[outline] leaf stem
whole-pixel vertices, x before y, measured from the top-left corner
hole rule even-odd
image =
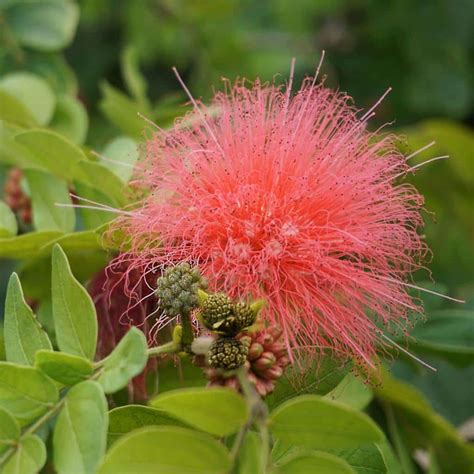
[[[164,354],[168,354],[177,352],[179,349],[175,342],[171,341],[162,345],[154,347],[148,349],[147,352],[148,357],[155,357]]]

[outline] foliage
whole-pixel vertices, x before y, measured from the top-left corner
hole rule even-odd
[[[282,473],[416,473],[420,472],[471,473],[474,467],[474,448],[454,428],[472,417],[474,344],[474,257],[472,207],[474,136],[468,126],[472,102],[470,64],[472,1],[426,2],[419,0],[309,2],[187,1],[0,0],[0,183],[11,169],[21,169],[21,194],[31,203],[32,220],[27,222],[7,204],[7,193],[0,202],[0,251],[4,316],[0,328],[0,473],[78,472]],[[399,146],[407,155],[436,139],[436,145],[412,159],[414,166],[433,156],[449,154],[452,158],[420,169],[410,179],[426,197],[426,209],[435,213],[437,222],[427,213],[426,238],[434,253],[431,266],[437,285],[427,281],[426,271],[416,276],[419,286],[467,300],[465,307],[425,294],[426,323],[418,322],[410,337],[395,341],[440,369],[438,374],[431,373],[400,353],[391,375],[384,369],[363,379],[328,354],[290,367],[264,402],[242,381],[243,394],[224,388],[206,388],[201,369],[190,363],[177,334],[149,347],[143,331],[132,327],[106,358],[97,357],[97,312],[86,282],[115,255],[122,236],[106,232],[117,209],[133,206],[136,198],[129,183],[144,140],[153,130],[148,119],[166,127],[187,110],[182,93],[171,79],[170,67],[176,63],[193,91],[206,98],[221,75],[271,78],[276,71],[287,71],[291,57],[297,53],[296,81],[310,71],[321,48],[328,49],[325,71],[363,105],[374,101],[391,84],[397,93],[381,107],[379,119],[403,118],[398,131],[410,137]],[[147,377],[148,405],[128,404],[129,387],[154,364],[158,364],[158,381]],[[418,462],[420,449],[431,463]]]

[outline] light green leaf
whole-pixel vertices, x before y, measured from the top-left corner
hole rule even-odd
[[[346,405],[357,410],[364,410],[373,398],[373,394],[370,388],[363,381],[352,374],[348,374],[332,391],[325,395],[326,398]]]
[[[328,453],[314,451],[294,455],[277,466],[277,468],[272,471],[272,474],[307,474],[311,473],[324,474],[355,474],[356,471],[353,470],[349,464],[342,459]]]
[[[39,125],[44,125],[48,124],[52,117],[56,101],[54,94],[48,83],[42,78],[30,73],[24,72],[14,72],[5,76],[0,79],[0,89],[12,96],[17,100],[22,103],[29,113]]]
[[[58,417],[54,431],[53,439],[54,455],[54,464],[58,473],[88,474],[95,472],[105,452],[108,421],[107,402],[100,385],[92,381],[85,381],[73,387],[67,394],[64,405]]]
[[[112,352],[104,361],[98,381],[102,386],[106,394],[113,393],[126,386],[131,379],[142,372],[147,362],[147,343],[146,338],[142,331],[133,326],[122,339]]]
[[[36,124],[34,117],[26,106],[18,99],[9,93],[1,89],[0,90],[0,101],[1,105],[0,112],[0,119],[24,126],[32,126]]]
[[[84,227],[87,229],[95,229],[103,225],[108,223],[116,217],[116,213],[112,211],[92,209],[80,208],[79,211],[81,215]],[[101,191],[83,183],[76,181],[74,184],[74,188],[76,192],[80,197],[108,206],[112,209],[119,207],[117,202],[106,195]]]
[[[252,431],[248,431],[241,447],[237,461],[237,474],[246,474],[250,473],[255,474],[265,474],[264,466],[262,464],[262,448],[263,450],[261,439],[257,433]]]
[[[79,179],[87,181],[88,177],[79,169],[78,164],[81,160],[87,160],[86,156],[82,150],[64,137],[57,133],[49,130],[33,129],[15,135],[15,141],[23,146],[30,152],[28,156],[30,161],[29,166],[47,171],[60,178],[68,180]]]
[[[122,436],[136,429],[152,425],[158,425],[187,426],[164,412],[157,409],[141,405],[127,405],[112,409],[109,413],[108,444],[112,443]]]
[[[15,236],[18,232],[18,228],[16,218],[14,214],[6,203],[0,200],[0,238]]]
[[[93,360],[96,348],[98,327],[95,308],[91,298],[83,286],[76,280],[71,271],[66,255],[57,243],[53,249],[52,260],[52,297],[53,317],[55,326],[57,343],[61,351]]]
[[[17,274],[13,273],[9,280],[7,291],[5,306],[4,331],[6,355],[8,361],[24,365],[33,365],[35,357],[35,353],[39,350],[52,348],[49,338],[31,309],[25,301],[20,281]]]
[[[158,474],[195,474],[199,473],[214,474],[226,474],[230,471],[231,465],[230,457],[224,446],[206,434],[178,427],[148,427],[133,431],[119,439],[109,450],[98,474],[105,474],[151,472]]]
[[[281,405],[272,412],[269,419],[270,429],[274,437],[286,444],[318,449],[339,449],[356,447],[369,443],[383,441],[384,437],[383,433],[369,417],[344,405],[315,396],[308,395],[295,398]]]
[[[34,227],[39,231],[52,230],[56,230],[64,232],[73,232],[75,225],[75,213],[73,207],[64,207],[56,205],[63,204],[70,206],[72,203],[66,182],[48,173],[38,170],[24,170],[25,175],[31,194]]]
[[[125,183],[127,183],[131,177],[133,173],[134,166],[139,157],[138,144],[135,140],[127,137],[118,137],[107,144],[102,153],[103,157],[111,161],[106,162],[107,167],[112,171]]]
[[[0,408],[0,454],[6,451],[13,443],[17,442],[20,436],[21,432],[20,427],[18,423],[15,419],[9,412],[2,408]]]
[[[65,47],[71,42],[74,36],[79,17],[79,10],[76,4],[67,0],[43,0],[40,2],[24,1],[24,0],[15,3],[4,12],[6,22],[21,45],[42,51],[56,51]]]
[[[189,388],[166,392],[159,395],[150,401],[150,405],[163,411],[199,429],[217,436],[223,436],[234,433],[248,420],[248,409],[245,400],[234,391],[223,388]]]
[[[47,457],[46,448],[43,441],[33,433],[22,438],[20,443],[17,447],[15,452],[6,463],[2,470],[2,474],[38,474],[46,462]]]
[[[24,259],[36,256],[39,253],[42,246],[60,236],[62,232],[56,231],[44,231],[42,232],[31,232],[10,238],[0,239],[0,257],[5,258]]]
[[[49,409],[57,402],[59,395],[56,385],[45,375],[35,368],[22,366],[7,362],[0,362],[0,407],[8,411],[23,425],[27,424],[41,415]]]
[[[50,124],[50,128],[63,135],[76,144],[82,144],[86,138],[89,122],[87,113],[84,107],[80,101],[72,97],[64,95],[58,98],[56,108],[52,120]]]
[[[386,474],[388,471],[380,448],[374,444],[370,444],[357,448],[337,451],[333,451],[334,454],[343,459],[359,474]]]
[[[139,60],[137,50],[132,46],[128,46],[123,51],[120,58],[121,68],[122,75],[128,90],[132,97],[138,101],[141,104],[148,106],[147,94],[146,93],[147,86],[146,81],[139,69]]]
[[[73,355],[61,352],[57,352],[46,350],[41,350],[36,353],[35,362],[35,366],[51,378],[56,381],[64,385],[73,385],[83,381],[90,377],[93,372],[93,365],[89,360]]]
[[[144,136],[144,130],[150,127],[138,114],[140,112],[146,117],[150,116],[149,110],[144,106],[134,101],[118,90],[106,83],[104,83],[101,88],[103,94],[103,98],[100,104],[100,108],[107,118],[113,124],[124,134],[137,140],[143,140]]]

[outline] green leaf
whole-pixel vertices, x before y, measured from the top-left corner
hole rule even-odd
[[[0,408],[0,455],[4,452],[13,444],[17,442],[21,434],[20,426],[13,416],[9,412],[2,408]]]
[[[133,431],[120,439],[110,448],[100,469],[98,474],[115,474],[119,472],[137,473],[142,472],[152,472],[158,474],[194,474],[198,473],[215,474],[225,474],[229,472],[231,465],[229,454],[223,445],[206,434],[178,427],[148,427]]]
[[[83,208],[80,208],[79,211],[81,215],[84,227],[87,229],[95,229],[103,225],[108,223],[116,217],[116,213],[112,211]],[[74,182],[74,188],[76,192],[80,197],[108,206],[113,209],[119,207],[117,202],[109,197],[99,190],[78,181]]]
[[[235,433],[248,419],[248,409],[245,400],[234,391],[223,388],[189,388],[166,392],[159,395],[150,401],[150,405],[163,411],[199,429],[217,436],[223,436]]]
[[[264,466],[262,464],[262,458],[261,454],[263,449],[261,439],[259,435],[252,431],[248,431],[241,447],[237,461],[237,474],[246,474],[250,473],[255,474],[265,474]]]
[[[35,362],[36,367],[54,380],[66,386],[76,384],[85,380],[91,376],[93,372],[93,366],[89,360],[70,354],[45,350],[41,350],[36,353]]]
[[[332,453],[343,459],[353,468],[356,473],[361,474],[386,474],[388,471],[380,448],[374,444],[369,444],[358,448],[336,451]]]
[[[41,415],[49,409],[57,402],[59,395],[56,385],[44,374],[35,368],[22,366],[7,362],[0,362],[0,407],[8,411],[23,425],[27,424]]]
[[[103,387],[105,393],[114,393],[126,386],[131,379],[142,372],[147,362],[147,343],[146,338],[142,331],[133,326],[122,339],[112,352],[103,362],[100,375],[98,381]]]
[[[440,310],[430,313],[427,320],[424,324],[418,324],[411,333],[410,341],[412,341],[411,348],[417,353],[433,355],[443,358],[455,365],[463,367],[470,365],[474,360],[474,311],[460,310]]]
[[[33,116],[25,105],[18,99],[12,95],[0,89],[0,103],[3,105],[0,109],[0,119],[10,122],[25,126],[32,126],[36,124]]]
[[[128,90],[132,97],[138,101],[141,104],[148,106],[147,94],[146,92],[147,86],[146,81],[139,69],[139,60],[137,50],[132,46],[128,46],[123,51],[120,58],[121,68],[122,75]]]
[[[384,435],[374,422],[366,415],[339,403],[327,400],[317,396],[306,395],[298,397],[281,405],[272,412],[269,419],[270,430],[275,438],[287,444],[319,449],[338,449],[358,447],[364,444],[384,441]]]
[[[346,405],[357,410],[364,410],[373,398],[373,394],[370,388],[358,378],[352,374],[348,374],[332,391],[325,395],[326,398]]]
[[[88,128],[88,116],[84,107],[80,101],[70,96],[61,96],[58,99],[54,115],[50,124],[50,128],[63,135],[74,143],[77,144],[82,144],[85,140]]]
[[[138,144],[135,140],[127,137],[118,137],[107,144],[102,153],[102,156],[111,161],[106,162],[109,169],[115,173],[124,183],[127,183],[131,177],[133,173],[134,166],[139,157]]]
[[[73,207],[64,207],[56,205],[58,204],[64,204],[68,206],[72,205],[68,187],[65,181],[57,178],[51,174],[38,170],[24,170],[25,175],[31,194],[34,227],[39,231],[52,230],[56,230],[67,233],[73,231],[75,226],[75,213]]]
[[[6,203],[0,200],[0,238],[15,236],[18,232],[18,228],[16,218],[14,214]]]
[[[15,452],[4,465],[2,472],[2,474],[38,474],[46,462],[47,457],[46,448],[43,441],[33,433],[22,438],[20,443],[16,448]]]
[[[9,280],[6,297],[5,310],[4,331],[6,355],[8,361],[24,365],[33,365],[35,357],[35,353],[39,350],[52,348],[49,338],[31,309],[25,301],[20,281],[17,274],[13,273]]]
[[[66,255],[57,243],[53,249],[52,260],[52,304],[57,343],[61,351],[93,360],[96,348],[98,327],[95,308],[91,298],[83,286],[73,277]]]
[[[15,135],[15,141],[23,146],[30,152],[28,156],[30,162],[30,166],[47,171],[60,178],[68,180],[74,179],[89,180],[79,168],[78,163],[82,160],[87,160],[86,156],[82,150],[62,136],[55,132],[48,130],[32,129]]]
[[[74,36],[79,18],[79,10],[77,5],[67,0],[43,0],[40,2],[22,0],[15,3],[4,12],[5,16],[6,22],[21,45],[42,51],[56,51],[65,47],[71,42]]]
[[[144,106],[134,101],[118,90],[106,83],[104,83],[101,88],[103,94],[103,98],[100,104],[100,108],[107,118],[113,124],[124,134],[139,141],[143,140],[144,132],[149,126],[138,114],[140,111],[146,117],[150,116],[149,110]]]
[[[64,404],[58,417],[54,431],[53,439],[54,455],[54,465],[59,474],[64,473],[87,474],[95,472],[105,452],[108,421],[107,402],[99,383],[91,381],[85,381],[71,388],[67,395]]]
[[[271,395],[266,398],[266,402],[271,408],[291,399],[297,395],[312,394],[325,395],[335,388],[344,378],[348,373],[351,367],[351,363],[342,363],[328,354],[326,354],[316,360],[314,357],[308,357],[301,362],[303,366],[296,368],[288,368],[282,378],[278,380],[275,391]]]
[[[275,474],[306,474],[310,473],[325,474],[353,474],[356,472],[342,459],[328,453],[314,451],[293,455],[290,459],[286,459],[283,463],[278,465],[277,469],[271,472]]]
[[[140,405],[128,405],[113,409],[109,413],[108,441],[110,445],[122,436],[136,429],[152,425],[170,425],[183,427],[188,426],[162,411],[157,409]]]
[[[48,83],[43,79],[33,74],[25,72],[15,72],[7,75],[0,79],[0,89],[12,96],[26,107],[29,113],[39,125],[47,125],[53,116],[56,100],[54,94]]]
[[[38,254],[42,246],[60,236],[62,232],[54,231],[44,231],[42,232],[32,232],[10,238],[0,239],[0,257],[5,258],[22,259],[32,257]]]

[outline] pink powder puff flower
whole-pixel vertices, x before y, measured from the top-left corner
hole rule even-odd
[[[125,248],[131,249],[125,258],[138,268],[146,265],[151,271],[182,260],[197,264],[213,290],[224,291],[234,297],[264,298],[268,302],[264,315],[268,322],[281,325],[288,348],[316,352],[328,348],[343,358],[352,358],[366,366],[372,365],[378,349],[389,343],[380,327],[403,328],[409,313],[420,312],[420,305],[407,293],[408,279],[428,250],[417,230],[424,224],[420,215],[423,199],[412,185],[397,183],[411,168],[395,146],[396,136],[368,131],[367,122],[376,106],[363,115],[354,107],[348,95],[330,90],[312,78],[307,78],[295,95],[291,95],[291,81],[286,89],[257,81],[249,87],[241,80],[215,95],[209,108],[192,100],[195,109],[169,131],[159,130],[147,144],[147,153],[138,170],[136,183],[148,192],[138,208],[120,218],[114,225],[129,237]]]

